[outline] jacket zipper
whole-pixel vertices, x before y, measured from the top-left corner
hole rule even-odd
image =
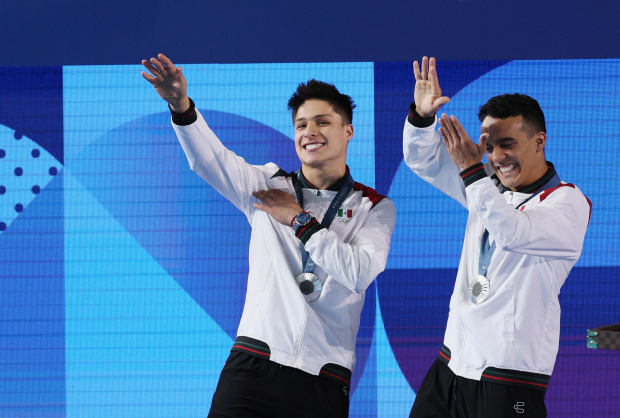
[[[302,351],[305,344],[305,332],[307,324],[308,318],[308,313],[306,310],[300,332],[299,341],[295,356],[293,363],[295,368],[300,368],[302,357]]]
[[[464,327],[459,317],[459,329],[461,333],[462,343],[460,348],[459,357],[458,374],[462,376],[463,364],[463,357],[466,346],[466,335],[464,329]]]

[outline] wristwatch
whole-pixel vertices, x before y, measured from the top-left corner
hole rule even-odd
[[[292,219],[291,226],[295,233],[297,231],[299,227],[307,225],[311,220],[312,216],[308,213],[304,211],[303,211],[299,213]]]

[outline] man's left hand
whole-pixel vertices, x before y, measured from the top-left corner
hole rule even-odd
[[[264,203],[253,203],[254,207],[267,213],[280,223],[284,225],[290,226],[291,222],[296,215],[302,211],[301,207],[295,200],[294,196],[281,190],[273,189],[269,190],[264,190],[253,192],[253,195]]]
[[[443,114],[439,120],[440,127],[439,132],[447,148],[449,154],[454,162],[458,167],[460,172],[476,164],[481,162],[486,150],[486,143],[488,134],[484,134],[480,136],[479,144],[475,144],[470,138],[461,124],[455,116],[448,117],[448,114]]]

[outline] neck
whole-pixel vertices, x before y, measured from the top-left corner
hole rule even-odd
[[[305,178],[316,187],[321,190],[325,190],[343,178],[346,173],[346,164],[338,167],[333,167],[329,169],[321,168],[316,168],[305,165],[302,165],[302,172]]]
[[[541,181],[543,177],[547,174],[550,168],[545,160],[543,160],[543,164],[538,165],[538,167],[534,171],[530,177],[532,181],[528,182],[528,184],[523,186],[515,187],[510,188],[510,190],[515,191],[519,191],[528,190],[533,185]]]

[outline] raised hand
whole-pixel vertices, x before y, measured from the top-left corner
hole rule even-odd
[[[414,75],[416,80],[414,94],[414,98],[416,106],[416,110],[419,115],[423,117],[430,117],[437,113],[442,106],[450,101],[449,97],[442,96],[442,92],[438,80],[436,69],[436,63],[435,58],[431,57],[430,60],[425,56],[422,60],[421,70],[416,60],[413,64]]]
[[[281,190],[275,189],[270,190],[264,190],[253,192],[254,196],[263,202],[262,204],[258,203],[253,204],[255,208],[265,211],[277,221],[284,225],[290,225],[293,218],[303,210],[292,195]]]
[[[187,83],[182,71],[182,67],[176,67],[169,58],[163,54],[159,54],[157,58],[151,58],[150,61],[142,60],[142,64],[150,73],[150,74],[142,70],[141,74],[147,81],[153,85],[159,96],[169,103],[173,111],[178,113],[182,113],[191,107],[187,94]]]
[[[479,144],[475,144],[470,138],[461,124],[455,116],[448,117],[448,114],[443,114],[439,120],[440,127],[439,132],[447,148],[449,154],[454,162],[458,167],[460,172],[482,161],[483,156],[486,151],[486,145],[488,134],[481,134]]]

